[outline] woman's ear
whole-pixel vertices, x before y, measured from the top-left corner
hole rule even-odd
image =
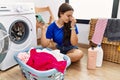
[[[65,13],[61,12],[60,12],[60,17]]]

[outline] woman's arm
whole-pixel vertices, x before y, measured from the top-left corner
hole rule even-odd
[[[45,24],[43,27],[42,25],[41,32],[41,45],[44,47],[48,47],[48,46],[50,43],[50,39],[47,39],[46,36],[46,32],[47,28]]]
[[[75,28],[71,28],[71,36],[70,40],[72,45],[77,45],[78,43],[78,37],[76,33]]]
[[[71,22],[71,29],[70,27],[71,31],[71,36],[70,40],[72,45],[77,45],[78,43],[78,37],[75,30],[76,19],[73,18],[75,17],[72,17],[70,18]]]

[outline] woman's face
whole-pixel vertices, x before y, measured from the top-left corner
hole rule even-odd
[[[69,22],[71,17],[73,17],[72,14],[73,16],[73,11],[72,10],[70,11],[66,11],[65,13],[61,14],[60,18],[62,19],[64,23],[68,23]]]

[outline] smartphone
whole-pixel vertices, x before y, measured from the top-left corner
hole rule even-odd
[[[38,14],[37,13],[36,18],[38,21],[38,22],[45,23],[45,22],[42,17],[42,16]]]

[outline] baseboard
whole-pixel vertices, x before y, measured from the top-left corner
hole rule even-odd
[[[78,46],[84,48],[89,48],[89,45],[87,44],[82,43],[78,43]]]
[[[82,43],[78,43],[78,46],[84,48],[89,48],[89,45],[87,44]],[[41,45],[40,39],[37,39],[37,45]]]

